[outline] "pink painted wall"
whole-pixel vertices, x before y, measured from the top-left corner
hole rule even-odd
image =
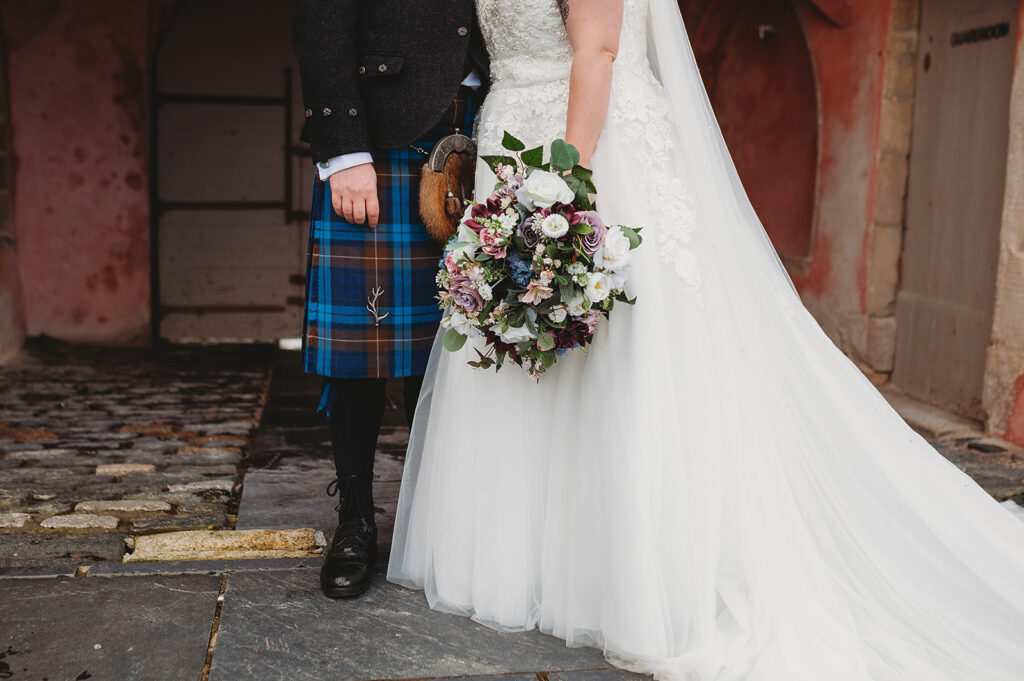
[[[794,281],[808,307],[825,319],[838,315],[853,320],[866,318],[867,268],[874,208],[886,47],[892,0],[859,0],[851,4],[850,23],[839,30],[827,21],[814,8],[804,4],[800,10],[818,79],[821,124],[820,135],[821,153],[818,180],[818,208],[810,266],[807,272],[794,274]]]
[[[147,77],[147,3],[134,0],[45,0],[38,2],[2,2],[0,12],[8,48],[14,172],[14,219],[27,334],[44,334],[66,340],[105,343],[141,343],[149,340],[150,306]]]

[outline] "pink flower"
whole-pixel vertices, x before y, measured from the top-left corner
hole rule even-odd
[[[507,243],[505,243],[505,239],[496,235],[488,229],[484,227],[480,232],[483,252],[496,258],[502,258],[506,257],[507,247]]]
[[[588,314],[578,320],[586,326],[590,334],[593,334],[596,330],[599,323],[604,314],[600,311],[595,309],[591,309]]]
[[[546,285],[536,282],[531,282],[528,286],[527,291],[519,296],[520,301],[527,304],[538,304],[553,295],[553,289]]]
[[[454,275],[459,273],[459,267],[456,262],[456,257],[454,252],[449,252],[445,259],[445,265],[447,270],[450,274]]]

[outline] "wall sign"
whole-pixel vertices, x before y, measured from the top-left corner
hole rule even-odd
[[[1010,25],[1006,22],[1000,23],[978,28],[958,32],[954,32],[951,36],[951,45],[954,47],[966,44],[982,42],[1007,37],[1010,31]]]

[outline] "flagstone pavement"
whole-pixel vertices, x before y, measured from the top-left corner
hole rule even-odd
[[[501,633],[456,616],[430,611],[421,593],[385,582],[381,566],[369,593],[353,601],[334,601],[319,594],[317,548],[292,558],[224,557],[207,560],[132,561],[132,551],[150,536],[185,537],[202,530],[237,536],[244,530],[320,530],[319,545],[331,537],[334,500],[324,494],[333,474],[323,419],[315,413],[319,382],[300,373],[297,353],[260,346],[115,351],[75,348],[45,341],[33,343],[23,357],[0,371],[0,654],[0,679],[66,680],[293,680],[502,679],[506,681],[615,681],[643,678],[611,668],[597,649],[567,648],[561,640],[538,633]],[[962,436],[934,443],[999,499],[1024,502],[1024,454],[981,436]],[[381,550],[388,550],[407,434],[400,410],[400,390],[389,390],[389,405],[377,453],[375,491]]]

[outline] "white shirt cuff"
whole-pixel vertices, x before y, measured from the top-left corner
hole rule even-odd
[[[475,90],[480,88],[482,84],[481,78],[475,67],[466,77],[462,82],[461,85],[469,87]]]
[[[368,152],[355,152],[334,157],[316,164],[320,179],[324,182],[334,173],[351,168],[356,166],[373,162],[372,155]]]

